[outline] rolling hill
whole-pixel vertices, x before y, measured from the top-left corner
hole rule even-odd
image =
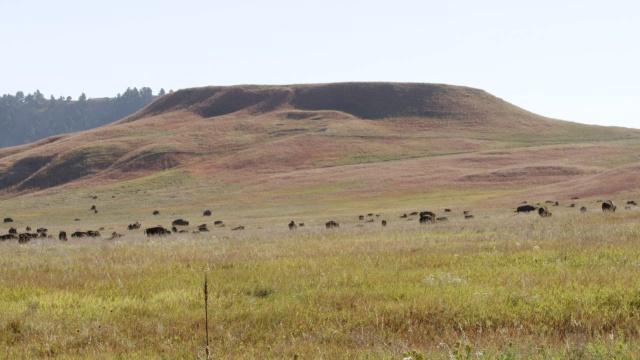
[[[640,130],[585,125],[541,117],[477,89],[435,84],[389,83],[338,83],[313,85],[208,87],[181,90],[164,96],[130,117],[92,130],[51,137],[32,144],[0,150],[0,190],[3,203],[20,197],[21,203],[32,204],[27,199],[63,193],[74,193],[66,201],[91,193],[127,198],[127,206],[146,210],[150,206],[187,208],[196,205],[216,204],[219,210],[243,212],[271,207],[284,216],[295,211],[309,214],[375,206],[396,209],[428,203],[454,204],[479,203],[504,204],[531,197],[567,200],[573,197],[616,197],[640,195],[640,183],[633,181],[640,173]]]

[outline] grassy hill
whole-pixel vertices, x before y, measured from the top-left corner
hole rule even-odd
[[[110,198],[118,193],[131,209],[151,207],[204,207],[215,203],[220,210],[242,212],[267,206],[281,209],[283,215],[334,211],[337,203],[347,211],[365,206],[401,208],[426,203],[461,204],[503,204],[527,198],[568,200],[572,197],[623,197],[638,194],[640,187],[633,181],[640,168],[640,131],[621,128],[591,126],[545,118],[528,112],[478,89],[432,84],[382,83],[343,83],[314,85],[212,87],[182,90],[168,94],[139,112],[115,123],[92,130],[49,138],[36,143],[0,150],[0,188],[3,200],[20,196],[23,202],[34,194],[49,194],[78,189]],[[147,191],[144,202],[139,191]]]

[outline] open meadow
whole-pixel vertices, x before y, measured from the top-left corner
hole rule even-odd
[[[11,226],[21,233],[44,227],[52,238],[0,241],[0,359],[204,359],[208,337],[211,358],[274,359],[584,359],[637,358],[640,348],[640,208],[628,202],[640,199],[640,130],[584,125],[538,116],[478,89],[437,84],[389,83],[340,83],[307,85],[213,87],[186,89],[167,94],[136,114],[97,129],[51,137],[32,144],[0,150],[0,219],[11,217],[14,222],[0,223],[0,236],[8,235]],[[190,222],[170,235],[147,237],[144,230],[160,225],[170,230],[177,218]],[[523,203],[548,206],[553,216],[514,212]],[[449,220],[420,224],[414,212],[430,211]],[[59,233],[99,231],[103,236],[57,240]],[[616,212],[602,212],[601,205],[611,199],[618,207]],[[208,279],[208,314],[204,302],[205,275]],[[324,228],[329,219],[339,222],[340,228]],[[290,221],[306,224],[289,231]],[[137,221],[141,229],[128,230]],[[197,232],[202,223],[209,231]]]
[[[581,214],[577,208],[553,207],[554,215],[544,219],[535,214],[515,214],[512,209],[474,211],[475,219],[466,219],[456,209],[447,222],[420,225],[417,220],[399,219],[399,213],[385,213],[371,224],[356,217],[335,219],[342,223],[339,229],[325,229],[322,221],[309,219],[306,225],[290,232],[285,221],[239,231],[212,227],[208,233],[146,237],[141,230],[117,230],[125,236],[112,240],[103,238],[39,239],[21,245],[14,241],[0,242],[0,352],[8,359],[57,358],[205,358],[205,331],[204,276],[208,276],[210,354],[215,358],[350,358],[392,359],[473,358],[633,358],[640,350],[639,336],[640,326],[640,209],[603,213],[594,203],[588,213]],[[385,228],[379,224],[382,216],[389,222]]]

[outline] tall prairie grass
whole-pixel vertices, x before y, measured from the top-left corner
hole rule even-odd
[[[532,215],[506,213],[466,220],[453,217],[448,223],[424,225],[392,218],[384,229],[378,222],[359,227],[356,220],[331,231],[315,224],[289,232],[285,222],[239,232],[218,228],[206,233],[147,238],[140,232],[129,232],[119,239],[73,239],[65,243],[45,238],[21,245],[14,242],[0,242],[0,353],[3,358],[205,358],[202,282],[205,273],[209,278],[210,353],[217,358],[414,358],[633,358],[639,349],[640,281],[637,275],[640,264],[640,212],[578,214],[576,210],[545,219]]]

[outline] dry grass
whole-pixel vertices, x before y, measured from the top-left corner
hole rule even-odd
[[[423,226],[393,218],[385,229],[377,223],[359,227],[357,218],[343,218],[341,229],[329,231],[312,223],[293,232],[286,229],[286,221],[241,232],[213,228],[211,233],[176,235],[164,238],[146,238],[139,232],[128,232],[121,240],[73,239],[66,243],[42,239],[22,245],[12,242],[1,243],[0,314],[0,351],[9,358],[150,358],[203,358],[205,345],[202,288],[204,272],[210,277],[211,354],[220,358],[321,358],[465,358],[468,350],[472,358],[632,358],[639,349],[637,320],[640,313],[637,274],[640,238],[639,211],[606,214],[596,211],[584,214],[555,207],[553,218],[503,212],[488,214],[476,213],[476,220],[463,220],[457,211],[448,223]]]

